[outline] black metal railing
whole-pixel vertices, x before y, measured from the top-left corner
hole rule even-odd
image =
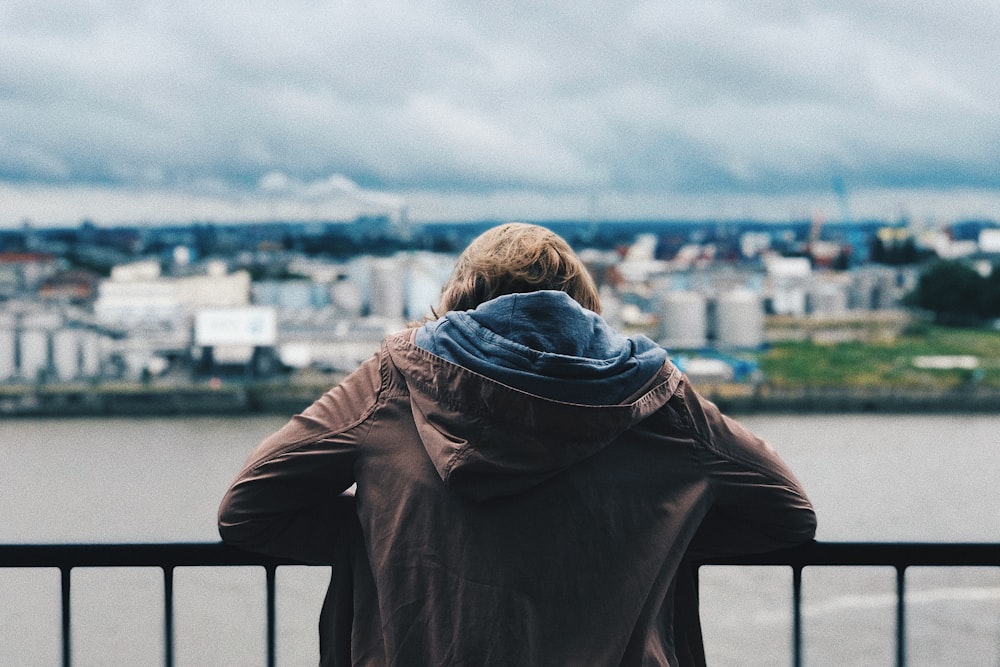
[[[276,661],[275,627],[276,569],[284,565],[302,565],[296,561],[255,555],[218,543],[167,543],[163,544],[74,544],[0,545],[0,568],[58,568],[61,574],[61,617],[62,664],[67,667],[71,664],[71,570],[82,567],[153,567],[162,569],[164,576],[164,664],[169,667],[174,665],[173,578],[174,568],[189,566],[258,566],[264,568],[266,576],[266,632],[267,664],[272,667]],[[981,566],[1000,567],[1000,543],[918,543],[814,542],[794,548],[765,554],[713,559],[699,565],[783,566],[792,568],[792,634],[793,664],[798,667],[802,665],[802,570],[811,566],[889,566],[896,570],[896,666],[903,667],[906,663],[906,614],[905,595],[906,569],[914,566],[949,567]]]
[[[174,626],[173,622],[174,580],[173,576],[175,568],[189,566],[215,567],[238,566],[259,566],[264,568],[266,577],[266,631],[267,665],[271,667],[276,664],[276,646],[275,633],[276,569],[283,565],[302,565],[298,561],[268,557],[239,550],[221,543],[121,543],[117,544],[68,544],[0,545],[0,568],[58,568],[61,574],[61,628],[62,662],[64,667],[71,666],[71,570],[82,567],[153,567],[162,569],[164,585],[164,629],[163,633],[164,665],[170,667],[174,666]]]
[[[809,566],[890,566],[896,571],[895,664],[899,667],[906,667],[906,619],[905,588],[907,568],[920,566],[939,567],[971,567],[975,566],[1000,567],[1000,543],[927,543],[813,542],[795,548],[758,555],[750,555],[707,561],[702,565],[746,565],[789,566],[792,570],[792,642],[794,667],[801,667],[803,652],[802,629],[802,570]]]

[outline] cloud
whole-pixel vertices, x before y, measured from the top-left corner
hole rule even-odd
[[[707,216],[722,208],[782,209],[797,200],[804,207],[828,205],[833,178],[842,179],[852,197],[889,192],[938,211],[951,203],[955,215],[972,214],[1000,190],[1000,82],[993,72],[1000,55],[1000,8],[985,0],[953,6],[928,1],[740,2],[733,0],[657,2],[432,3],[243,2],[48,0],[8,0],[0,12],[0,185],[13,196],[0,213],[0,222],[54,216],[51,201],[66,201],[62,217],[74,217],[71,192],[113,192],[121,215],[149,216],[149,198],[206,208],[258,218],[276,210],[316,215],[406,204],[412,217],[478,215],[491,204],[520,218],[587,214],[599,202],[615,202],[599,213],[611,218],[699,209]]]
[[[281,172],[270,172],[262,177],[258,184],[258,192],[251,196],[261,195],[278,201],[292,199],[309,203],[314,206],[321,206],[328,210],[344,210],[386,213],[396,213],[406,205],[402,196],[380,191],[363,189],[356,183],[342,174],[334,174],[322,179],[306,182],[297,179]]]

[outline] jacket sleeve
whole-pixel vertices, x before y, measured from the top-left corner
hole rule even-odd
[[[275,556],[288,557],[311,563],[326,564],[331,562],[339,539],[347,535],[350,522],[356,522],[352,503],[341,498],[355,480],[354,468],[359,446],[368,428],[368,418],[377,406],[381,374],[377,354],[255,448],[226,492],[218,510],[218,529],[223,542],[248,550]]]
[[[698,449],[710,488],[711,504],[687,552],[694,557],[720,556],[770,551],[806,542],[814,538],[817,524],[815,511],[802,486],[785,463],[771,446],[734,420],[722,414],[715,405],[700,396],[685,383],[685,399],[700,445]]]

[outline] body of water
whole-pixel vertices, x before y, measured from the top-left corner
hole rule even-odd
[[[222,493],[253,446],[284,423],[283,416],[243,416],[220,418],[34,419],[0,421],[0,542],[216,541],[215,512]],[[797,473],[817,507],[820,540],[913,541],[1000,541],[1000,416],[844,415],[802,416],[759,415],[741,420],[774,445]],[[1000,568],[915,568],[907,572],[909,664],[1000,666]],[[803,614],[807,665],[889,665],[894,659],[895,572],[889,568],[807,568],[804,573]],[[131,569],[76,569],[73,574],[73,641],[75,665],[161,665],[162,575],[158,569]],[[787,568],[714,567],[702,570],[702,619],[710,665],[782,665],[790,663],[791,573]],[[176,574],[177,665],[264,665],[263,573],[256,568],[180,568]],[[59,662],[59,576],[56,570],[0,570],[0,665],[53,665]],[[316,664],[316,624],[328,570],[285,567],[278,572],[279,665]]]

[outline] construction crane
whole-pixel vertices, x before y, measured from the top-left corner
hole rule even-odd
[[[851,223],[851,218],[848,203],[848,197],[845,182],[841,176],[834,176],[832,183],[833,189],[837,197],[840,208],[841,220],[842,223]]]

